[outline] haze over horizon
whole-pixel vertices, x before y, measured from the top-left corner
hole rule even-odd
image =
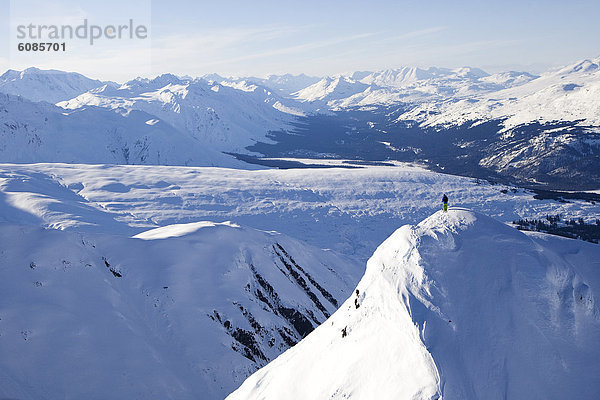
[[[304,2],[302,8],[286,3],[229,1],[227,5],[181,0],[170,4],[148,0],[136,0],[124,3],[112,0],[101,3],[61,0],[51,4],[36,0],[13,1],[2,3],[0,42],[0,70],[34,67],[79,72],[93,78],[123,82],[137,76],[150,77],[168,72],[180,75],[199,76],[210,73],[239,76],[263,76],[286,73],[324,76],[359,70],[380,70],[404,66],[453,68],[467,66],[481,68],[491,73],[509,70],[519,70],[538,73],[553,67],[600,55],[600,49],[596,39],[600,34],[600,26],[593,20],[600,10],[600,5],[590,0],[574,2],[567,5],[557,1],[509,2],[482,4],[471,0],[458,4],[436,1],[425,4],[384,0],[371,2],[368,8],[358,1]],[[149,28],[147,39],[112,40],[104,38],[91,45],[85,39],[66,40],[67,52],[21,52],[16,49],[19,42],[30,41],[17,38],[17,26],[31,24],[80,26],[84,20],[103,27],[128,23],[130,19]]]

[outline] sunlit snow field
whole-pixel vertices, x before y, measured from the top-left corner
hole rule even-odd
[[[582,201],[562,202],[534,199],[533,194],[517,188],[431,172],[413,165],[353,167],[339,168],[332,162],[325,168],[243,170],[203,167],[48,164],[0,164],[0,294],[0,397],[29,399],[48,398],[128,398],[221,399],[241,385],[245,379],[322,324],[354,293],[355,286],[364,274],[366,261],[380,244],[402,225],[418,223],[438,210],[443,192],[450,198],[451,212],[467,208],[507,222],[520,218],[542,218],[551,213],[591,221],[600,217],[600,204]],[[527,234],[537,241],[532,252],[542,251],[546,240],[564,259],[577,265],[591,290],[597,287],[594,273],[597,245],[539,234]],[[526,236],[495,221],[497,229],[476,233],[470,246],[486,253],[496,244],[498,228],[527,241]],[[568,312],[560,321],[570,321]]]
[[[40,224],[47,227],[119,234],[132,236],[148,229],[171,224],[208,220],[216,222],[230,221],[263,230],[281,232],[322,248],[329,248],[365,261],[382,241],[398,227],[407,223],[417,223],[439,208],[442,194],[447,192],[451,206],[461,206],[484,213],[507,223],[520,218],[542,218],[549,214],[560,214],[564,217],[594,220],[600,217],[600,204],[582,201],[563,203],[551,200],[537,200],[527,191],[468,178],[430,172],[413,165],[373,166],[361,168],[341,168],[270,170],[255,171],[204,167],[44,164],[0,164],[0,220]]]

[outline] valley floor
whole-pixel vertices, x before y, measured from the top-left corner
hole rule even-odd
[[[600,204],[579,200],[562,202],[550,199],[536,200],[533,193],[518,188],[491,184],[479,180],[427,171],[417,166],[402,163],[391,166],[366,166],[359,168],[325,168],[250,171],[246,170],[202,167],[143,166],[65,164],[0,164],[0,220],[34,224],[54,228],[131,235],[159,226],[208,220],[219,222],[229,220],[258,229],[281,232],[322,248],[328,248],[355,257],[364,262],[381,242],[400,225],[418,222],[439,208],[442,194],[446,193],[450,199],[450,206],[461,206],[481,212],[505,222],[510,222],[521,218],[540,219],[548,215],[560,214],[565,217],[590,221],[600,218]]]

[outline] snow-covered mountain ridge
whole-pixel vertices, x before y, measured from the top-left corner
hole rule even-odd
[[[321,78],[285,75],[265,79],[208,77],[200,79],[165,74],[153,79],[136,79],[121,85],[54,71],[10,71],[0,79],[0,105],[0,161],[31,164],[0,164],[0,397],[19,398],[222,398],[250,375],[326,320],[347,297],[317,359],[327,360],[329,343],[340,352],[326,371],[316,363],[315,371],[334,378],[319,395],[341,398],[366,393],[458,398],[513,397],[595,397],[597,387],[588,374],[598,373],[597,325],[597,249],[589,244],[537,235],[525,236],[482,215],[456,209],[456,205],[473,208],[507,222],[521,217],[538,218],[555,214],[592,221],[600,217],[600,201],[537,199],[532,192],[512,186],[428,171],[414,164],[382,163],[373,166],[354,161],[336,160],[337,169],[257,170],[222,153],[247,150],[253,142],[274,142],[276,130],[300,142],[310,136],[318,146],[313,153],[341,157],[324,146],[332,125],[299,135],[306,121],[320,121],[315,109],[335,118],[347,111],[335,149],[353,140],[371,157],[410,153],[444,169],[448,159],[477,158],[476,165],[537,180],[555,176],[589,186],[597,183],[598,138],[588,120],[562,118],[571,107],[578,118],[596,111],[570,95],[583,96],[596,79],[597,59],[567,67],[558,75],[537,77],[522,73],[489,74],[477,69],[408,68]],[[499,100],[498,107],[531,98],[540,108],[564,95],[555,112],[563,121],[502,125],[529,116],[472,114],[454,120],[453,103],[461,110],[483,99],[508,90],[523,93],[523,98]],[[352,294],[364,261],[381,241],[403,223],[415,224],[437,209],[441,192],[447,192],[457,219],[432,217],[420,225],[399,230],[377,252],[357,293]],[[279,375],[269,372],[260,390],[277,394]],[[409,116],[412,109],[437,105],[423,121]],[[428,124],[446,105],[451,112],[446,122]],[[384,383],[363,379],[374,370],[387,379]],[[355,109],[374,110],[364,117],[355,119]],[[305,377],[304,362],[290,367]],[[356,352],[347,352],[347,342],[356,340]],[[427,141],[442,153],[426,153]],[[411,381],[396,382],[407,373]],[[38,164],[42,161],[70,164]]]
[[[216,150],[240,152],[258,140],[267,141],[265,135],[271,130],[281,129],[296,116],[304,113],[287,100],[263,87],[243,81],[233,83],[229,82],[217,83],[200,79],[182,79],[170,74],[165,74],[152,79],[138,79],[128,82],[117,88],[106,86],[84,93],[68,101],[57,103],[61,107],[72,110],[92,105],[115,110],[135,110],[144,111],[172,125],[181,131],[191,135],[204,145]]]
[[[296,136],[277,134],[274,139],[281,145],[275,146],[258,144],[250,148],[271,157],[316,156],[323,154],[345,158],[355,157],[370,160],[394,160],[423,163],[435,170],[524,185],[566,190],[592,190],[600,185],[600,112],[598,98],[600,58],[583,61],[537,76],[524,73],[512,72],[489,75],[480,70],[465,68],[455,70],[406,68],[373,74],[364,72],[322,81],[300,92],[314,105],[337,111],[333,117],[319,116],[301,119],[306,126],[295,130]],[[336,93],[336,83],[344,81],[344,85]],[[353,88],[355,94],[345,95]]]
[[[215,74],[194,78],[164,74],[153,79],[135,79],[122,85],[91,80],[76,74],[32,69],[7,72],[0,80],[0,90],[22,96],[22,101],[0,109],[0,162],[40,162],[114,163],[252,167],[221,153],[283,157],[297,156],[384,159],[424,163],[433,169],[526,185],[541,185],[556,189],[596,189],[600,179],[597,173],[600,150],[600,111],[597,100],[600,88],[600,59],[594,58],[536,76],[528,73],[511,71],[491,75],[479,69],[467,67],[453,69],[405,67],[374,72],[364,71],[322,78],[288,74],[263,78],[224,78]],[[57,103],[65,110],[33,104],[38,100],[53,101],[67,93],[75,96]],[[8,94],[3,104],[16,102],[18,98]],[[320,123],[326,115],[332,119]]]
[[[464,144],[482,153],[477,165],[499,174],[530,182],[555,185],[565,188],[576,188],[578,182],[584,183],[581,187],[590,188],[597,186],[600,181],[598,174],[600,147],[600,57],[590,60],[585,60],[566,67],[545,73],[538,78],[514,87],[461,99],[449,99],[437,102],[425,102],[412,108],[398,116],[396,122],[402,124],[417,124],[423,129],[468,131],[471,127],[489,123],[497,124],[498,128],[492,129],[486,137],[487,141],[472,141]]]
[[[142,164],[157,164],[241,166],[243,164],[220,152],[245,152],[245,148],[259,140],[267,142],[268,131],[284,129],[297,115],[303,115],[303,111],[295,106],[295,102],[286,99],[264,87],[244,82],[221,84],[201,79],[179,78],[171,74],[165,74],[152,79],[137,78],[122,85],[88,79],[79,74],[31,68],[23,71],[9,71],[0,77],[0,93],[5,93],[1,106],[0,144],[1,160],[8,162],[64,162]],[[46,103],[58,103],[62,108],[53,107]]]
[[[134,110],[122,113],[99,107],[90,106],[68,111],[46,102],[34,102],[24,98],[11,95],[0,94],[0,159],[6,162],[45,162],[139,164],[204,165],[241,166],[241,163],[205,145],[185,131],[180,130],[146,112]]]
[[[32,67],[21,71],[9,70],[0,76],[0,93],[3,93],[22,96],[33,101],[45,101],[53,104],[62,101],[70,99],[89,90],[105,85],[117,85],[112,82],[103,82],[88,78],[78,73],[53,70],[42,70]]]
[[[598,246],[588,244],[573,252],[573,241],[539,235],[527,236],[486,216],[466,210],[452,209],[447,213],[438,212],[416,226],[405,226],[399,229],[382,244],[368,261],[366,272],[353,294],[336,313],[297,345],[248,378],[240,388],[228,396],[227,400],[352,398],[361,399],[421,399],[542,398],[546,399],[595,398],[600,391],[597,377],[600,372],[600,311],[596,300],[600,281],[594,261],[600,254]]]
[[[449,126],[501,118],[506,129],[534,122],[543,123],[561,121],[577,121],[580,125],[596,127],[600,127],[600,105],[597,100],[600,95],[600,57],[590,60],[586,60],[543,74],[539,77],[518,85],[456,101],[452,99],[442,102],[428,102],[399,117],[404,120],[418,121],[422,126]]]
[[[273,75],[263,79],[251,77],[243,78],[226,78],[213,74],[198,78],[180,78],[167,73],[154,79],[137,79],[119,86],[111,82],[106,83],[86,78],[79,74],[56,71],[43,71],[33,68],[22,71],[7,71],[0,79],[0,92],[20,95],[35,101],[43,100],[55,103],[62,100],[61,105],[70,109],[88,105],[100,105],[112,108],[122,107],[147,108],[152,106],[142,106],[140,100],[148,102],[157,101],[165,106],[171,102],[177,113],[179,107],[186,107],[184,100],[188,92],[196,93],[192,100],[194,104],[201,100],[219,102],[219,97],[211,98],[209,91],[217,93],[225,86],[240,90],[285,113],[300,114],[307,110],[315,110],[308,103],[318,102],[320,106],[336,109],[351,107],[385,105],[400,103],[418,105],[400,118],[407,120],[417,120],[425,126],[460,124],[468,120],[509,118],[508,125],[512,126],[533,121],[579,120],[586,119],[590,125],[598,125],[597,111],[590,102],[594,98],[598,79],[600,58],[581,61],[537,76],[524,72],[509,71],[490,75],[481,69],[468,67],[452,69],[432,67],[426,69],[411,67],[404,67],[373,72],[365,71],[320,78],[303,75]],[[236,91],[222,94],[230,102],[236,102]],[[186,128],[194,130],[186,121]],[[204,108],[201,101],[197,106]],[[229,115],[226,121],[233,121]]]
[[[298,341],[329,316],[349,293],[359,274],[356,264],[330,252],[325,252],[280,234],[263,232],[230,223],[211,223],[204,221],[191,224],[161,227],[130,238],[114,235],[97,235],[44,229],[25,225],[0,223],[0,397],[26,399],[107,399],[155,398],[168,399],[221,399],[241,383],[248,375]]]

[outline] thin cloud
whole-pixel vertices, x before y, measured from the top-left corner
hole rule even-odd
[[[0,72],[2,72],[8,70],[10,66],[7,58],[0,57]]]
[[[231,32],[224,38],[219,34],[220,40],[215,42],[215,36],[207,37],[203,35],[192,37],[173,36],[159,39],[161,45],[153,47],[153,59],[159,61],[160,64],[168,64],[169,60],[186,58],[198,67],[206,68],[212,66],[233,64],[245,61],[268,58],[276,56],[301,54],[320,49],[361,40],[381,34],[380,32],[365,33],[319,41],[308,42],[291,46],[275,48],[271,50],[260,50],[232,57],[227,55],[228,52],[239,52],[244,51],[242,44],[249,41],[248,35],[240,32]]]
[[[444,26],[438,26],[434,27],[407,32],[403,34],[390,37],[384,39],[380,42],[401,41],[407,39],[430,35],[435,33],[442,32],[448,28]]]
[[[279,26],[270,26],[272,27],[254,28],[230,28],[198,33],[192,35],[188,34],[180,34],[172,35],[156,38],[153,42],[153,47],[157,50],[170,49],[178,47],[189,48],[198,48],[218,50],[224,50],[251,43],[265,43],[306,30],[311,28],[308,26],[291,26],[287,27]]]
[[[231,62],[242,61],[252,59],[270,57],[278,55],[291,54],[295,54],[328,47],[359,40],[377,35],[380,33],[367,33],[355,35],[317,42],[311,42],[293,46],[281,48],[254,54],[251,54],[233,59],[227,60]]]

